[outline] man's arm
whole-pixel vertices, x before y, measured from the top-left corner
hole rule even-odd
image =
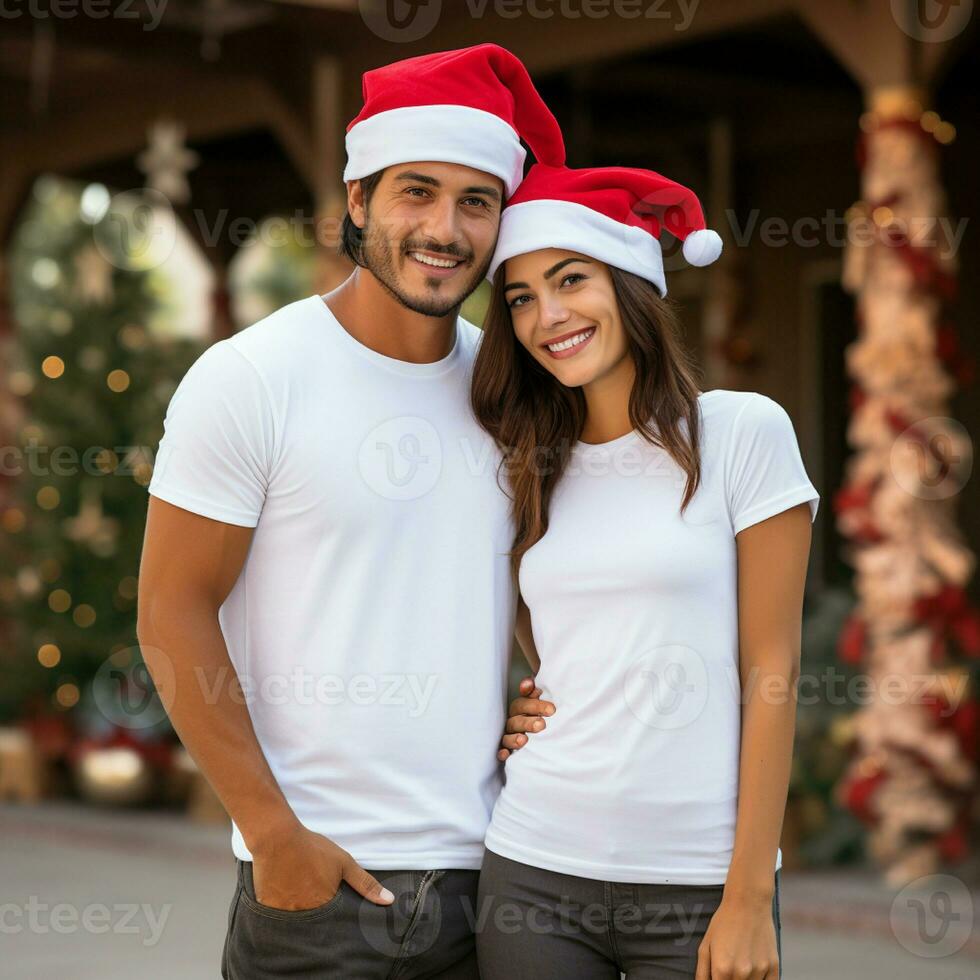
[[[253,869],[257,900],[273,907],[293,910],[316,907],[328,901],[346,879],[360,894],[380,904],[389,904],[394,898],[346,852],[321,835],[306,830],[289,806],[258,743],[243,693],[220,628],[217,612],[241,574],[254,529],[205,518],[151,496],[140,568],[137,633],[145,661],[178,735],[240,830],[254,860]]]
[[[498,760],[506,761],[510,754],[527,743],[527,732],[542,731],[546,725],[543,717],[554,713],[555,707],[552,702],[540,700],[541,690],[535,686],[534,676],[523,678],[519,685],[520,696],[513,700],[508,711],[509,716],[497,755]],[[529,609],[519,594],[515,628],[515,636],[532,671],[536,673],[540,666],[540,659],[534,642]]]

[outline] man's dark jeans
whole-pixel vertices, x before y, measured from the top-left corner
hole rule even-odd
[[[470,870],[389,871],[370,869],[372,875],[395,894],[395,900],[391,906],[380,906],[364,899],[344,881],[336,895],[324,905],[309,910],[285,911],[260,904],[255,897],[251,863],[237,859],[238,882],[230,909],[221,969],[223,980],[332,980],[478,980],[473,929],[479,871]]]

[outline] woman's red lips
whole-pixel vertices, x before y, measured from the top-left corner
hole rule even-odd
[[[597,327],[593,325],[549,340],[542,346],[551,358],[562,359],[574,356],[588,345],[594,337]],[[550,346],[574,339],[580,338],[577,343],[557,351],[552,350]]]
[[[585,332],[590,329],[594,329],[591,327],[584,327],[549,339],[543,342],[541,346],[546,347],[549,345],[559,343]]]

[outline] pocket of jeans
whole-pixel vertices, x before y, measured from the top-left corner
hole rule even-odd
[[[292,910],[280,909],[260,903],[255,896],[254,883],[252,876],[252,865],[248,862],[242,862],[241,869],[242,878],[241,901],[250,909],[258,914],[277,919],[304,920],[314,919],[332,912],[342,901],[345,882],[342,879],[335,895],[320,905],[309,909]]]

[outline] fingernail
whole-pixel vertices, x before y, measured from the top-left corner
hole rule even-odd
[[[381,900],[386,903],[390,903],[394,901],[394,896],[392,892],[386,888],[382,888],[380,895]]]

